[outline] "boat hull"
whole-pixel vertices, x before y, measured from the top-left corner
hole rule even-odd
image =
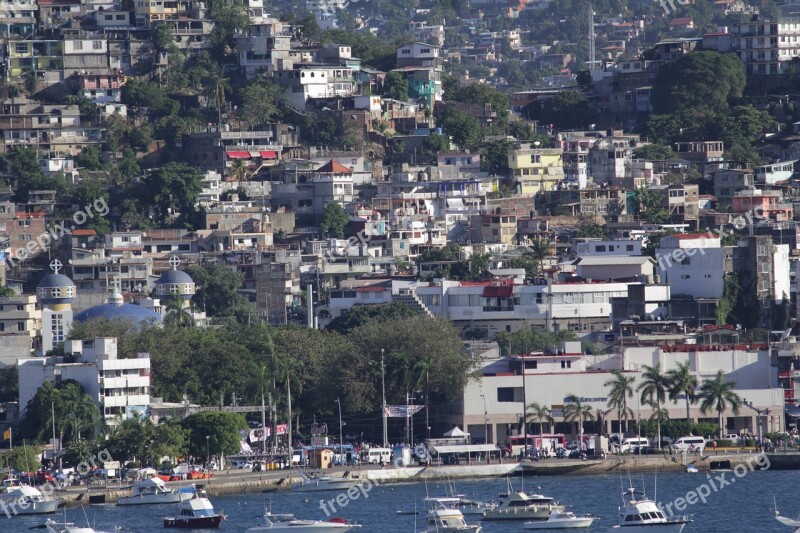
[[[549,507],[538,507],[533,509],[525,508],[498,508],[484,513],[483,520],[538,520],[545,521],[549,518],[551,511],[555,511],[560,512],[564,510],[563,506],[553,506]]]
[[[292,488],[293,492],[314,492],[337,491],[346,490],[352,487],[357,486],[360,480],[351,480],[347,480],[332,482],[315,482],[314,480],[298,485],[296,485]]]
[[[568,529],[589,528],[594,521],[594,518],[580,518],[582,519],[551,521],[531,522],[524,524],[524,528],[530,530]]]
[[[466,525],[468,526],[456,527],[444,527],[440,526],[437,528],[434,526],[430,526],[426,529],[426,533],[448,532],[471,533],[481,533],[483,528],[479,525]]]
[[[164,518],[164,528],[200,529],[218,528],[223,519],[223,515],[217,515],[209,517],[184,517]]]
[[[60,500],[28,501],[26,497],[20,497],[12,500],[6,499],[1,500],[8,510],[7,512],[12,515],[17,514],[23,515],[38,514],[51,514],[56,512],[61,502]]]
[[[181,503],[181,502],[192,498],[192,493],[182,493],[177,491],[172,493],[152,494],[126,497],[122,498],[118,501],[118,505],[148,505],[171,504]]]
[[[345,532],[354,528],[354,525],[323,522],[313,524],[304,524],[300,525],[294,524],[281,524],[277,523],[270,526],[262,525],[249,528],[245,533],[259,533],[263,532],[288,531],[307,533],[316,533]]]
[[[674,522],[672,523],[660,523],[625,526],[615,525],[608,529],[609,533],[681,533],[686,526],[686,522]]]

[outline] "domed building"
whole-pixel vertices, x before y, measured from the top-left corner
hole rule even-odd
[[[195,293],[195,284],[192,278],[186,272],[176,269],[181,263],[181,259],[176,256],[172,256],[169,261],[173,269],[162,274],[155,284],[155,292],[158,297],[163,300],[171,298],[177,294],[184,302],[183,307],[188,307],[191,300]]]
[[[131,322],[139,326],[155,323],[156,324],[162,324],[163,320],[162,315],[147,307],[125,303],[123,295],[115,291],[109,297],[105,303],[91,307],[77,314],[73,319],[77,322],[83,322],[94,319],[103,319],[125,321]]]
[[[63,264],[56,259],[49,264],[55,273],[45,276],[38,284],[36,290],[37,298],[42,305],[42,345],[43,353],[46,353],[65,341],[70,330],[73,319],[72,303],[76,295],[76,287],[70,278],[58,273]]]

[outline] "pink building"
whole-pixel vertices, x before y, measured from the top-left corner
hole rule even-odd
[[[793,214],[793,209],[792,204],[782,202],[782,193],[779,191],[763,191],[759,189],[748,189],[736,192],[732,199],[732,211],[740,214],[751,213],[755,216],[763,216],[778,221],[792,220]]]

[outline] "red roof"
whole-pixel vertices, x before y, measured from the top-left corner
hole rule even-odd
[[[330,160],[330,161],[321,167],[314,172],[321,173],[346,174],[352,174],[352,170],[339,163],[334,160]]]
[[[71,232],[75,236],[91,236],[96,235],[96,231],[92,229],[76,229]]]
[[[677,234],[667,236],[669,237],[673,237],[679,240],[690,240],[699,239],[716,238],[712,235],[699,233],[690,234]]]
[[[278,157],[277,152],[273,151],[260,151],[260,156],[265,159],[277,159]]]
[[[251,156],[249,152],[247,151],[230,151],[226,152],[226,154],[229,159],[249,159]]]
[[[692,19],[690,18],[676,18],[671,20],[670,25],[687,25],[692,24]]]

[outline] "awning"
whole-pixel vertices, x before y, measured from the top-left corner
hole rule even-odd
[[[260,157],[264,159],[277,159],[278,157],[277,152],[273,151],[260,151]]]
[[[491,444],[485,444],[481,445],[452,445],[436,446],[432,447],[430,451],[437,454],[458,453],[476,453],[499,452],[499,448],[495,445]]]
[[[800,407],[790,404],[786,403],[788,404],[785,404],[785,411],[786,415],[787,415],[794,418],[800,418]]]
[[[251,156],[249,152],[247,151],[230,151],[226,152],[226,154],[229,159],[249,159]]]
[[[259,158],[260,156],[260,152],[256,151],[249,151],[249,153],[250,157],[255,158]]]
[[[505,285],[503,286],[488,286],[484,288],[482,296],[487,297],[502,297],[507,298],[513,296],[513,285]]]

